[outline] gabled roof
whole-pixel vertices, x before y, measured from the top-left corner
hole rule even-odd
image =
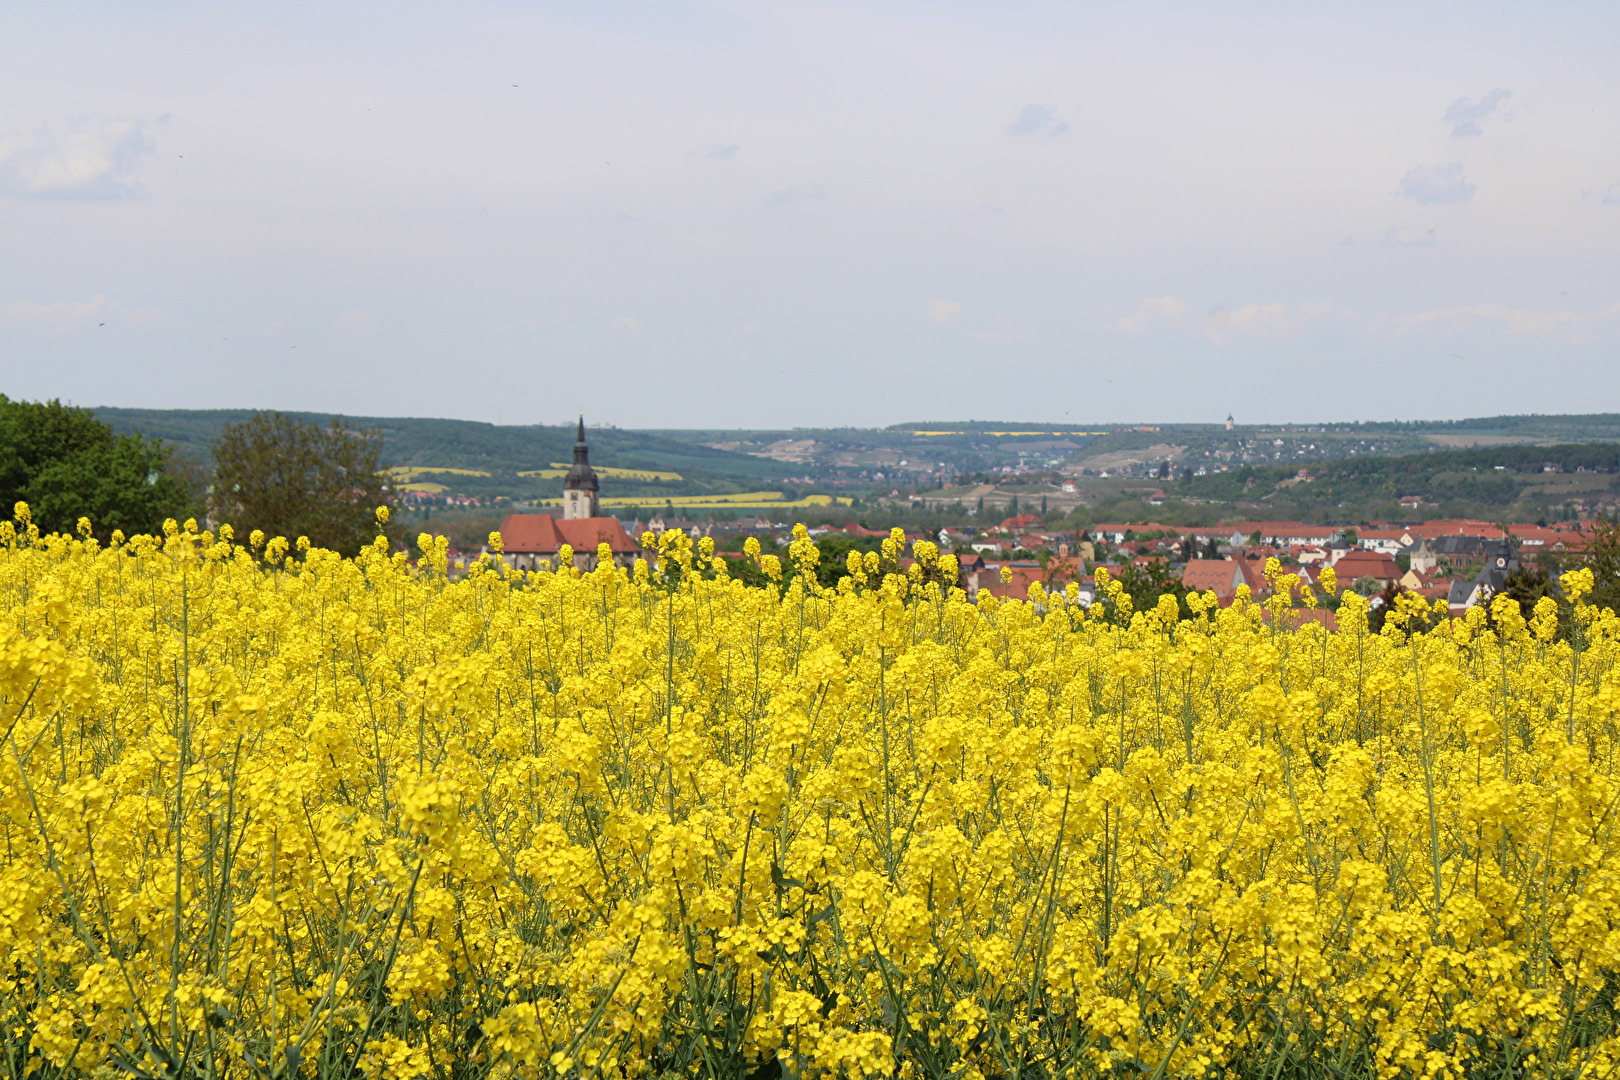
[[[1425,537],[1434,538],[1447,535],[1466,535],[1490,538],[1500,538],[1503,534],[1500,528],[1488,522],[1468,519],[1442,519],[1411,526],[1407,531],[1415,538]]]
[[[1459,555],[1466,556],[1483,554],[1486,542],[1482,536],[1449,534],[1435,537],[1430,541],[1431,551],[1438,555]]]
[[[606,542],[615,554],[633,553],[640,550],[616,518],[604,517],[564,520],[548,514],[509,514],[503,520],[500,530],[505,551],[516,554],[555,554],[565,542],[578,552],[594,552],[600,543]]]
[[[1352,550],[1331,565],[1339,580],[1347,584],[1361,578],[1372,578],[1378,580],[1397,580],[1403,575],[1394,559],[1387,555],[1370,551]]]
[[[1182,583],[1188,588],[1202,592],[1213,591],[1220,595],[1230,595],[1238,584],[1244,580],[1242,568],[1234,560],[1218,559],[1190,559],[1186,564],[1181,577]]]

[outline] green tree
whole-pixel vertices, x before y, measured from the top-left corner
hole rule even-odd
[[[34,522],[44,531],[73,531],[80,516],[89,518],[97,535],[105,537],[115,530],[156,533],[166,518],[184,518],[194,510],[185,482],[170,473],[170,453],[162,443],[134,434],[120,436],[86,409],[65,406],[58,402],[15,402],[0,394],[0,505],[9,510],[16,501],[28,502]]]
[[[1620,521],[1601,514],[1590,529],[1585,532],[1586,550],[1579,563],[1593,572],[1595,588],[1586,601],[1601,607],[1607,607],[1620,612]]]
[[[351,554],[375,537],[374,508],[389,501],[385,478],[380,468],[381,434],[373,430],[355,431],[344,428],[336,417],[327,428],[278,413],[259,412],[246,421],[225,426],[216,447],[211,509],[219,520],[231,522],[238,530],[256,529],[291,539],[304,535],[313,544]]]
[[[1544,597],[1549,597],[1558,603],[1559,638],[1567,639],[1570,627],[1570,612],[1568,603],[1558,588],[1555,578],[1551,577],[1542,567],[1533,564],[1523,565],[1512,571],[1505,578],[1501,594],[1513,599],[1518,605],[1522,616],[1527,620],[1533,616],[1537,602]],[[1491,605],[1486,603],[1487,625],[1495,629],[1496,621],[1491,612]]]
[[[1115,576],[1130,597],[1133,613],[1153,609],[1162,595],[1171,595],[1177,599],[1179,618],[1191,617],[1191,609],[1186,602],[1187,588],[1178,576],[1174,574],[1164,562],[1155,560],[1140,566],[1128,562]],[[1129,623],[1129,617],[1119,610],[1116,604],[1106,596],[1098,596],[1096,603],[1102,604],[1110,622],[1123,625]]]
[[[1394,581],[1390,581],[1378,592],[1368,613],[1368,626],[1373,633],[1381,633],[1389,615],[1395,611],[1400,598],[1411,593]],[[1432,607],[1426,607],[1427,614],[1407,621],[1404,627],[1410,632],[1431,631],[1444,621],[1444,616],[1434,613]],[[1376,588],[1376,583],[1369,580],[1369,584]],[[1367,594],[1372,595],[1370,588]]]
[[[1071,581],[1078,581],[1083,572],[1083,566],[1078,558],[1063,558],[1058,556],[1049,548],[1042,548],[1033,555],[1041,571],[1041,580],[1043,587],[1049,591],[1060,591]]]

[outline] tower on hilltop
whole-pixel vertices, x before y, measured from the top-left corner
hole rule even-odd
[[[581,414],[578,423],[576,442],[573,448],[573,461],[564,483],[563,504],[563,521],[599,517],[599,481],[588,460],[588,448]]]

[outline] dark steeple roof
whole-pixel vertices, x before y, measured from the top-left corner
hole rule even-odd
[[[599,482],[588,460],[588,447],[586,443],[582,413],[578,422],[576,442],[573,448],[573,463],[565,479],[564,490],[582,490],[594,493],[599,491]]]
[[[1491,595],[1499,594],[1504,590],[1508,576],[1519,568],[1520,564],[1517,555],[1517,550],[1504,538],[1487,546],[1485,563],[1476,579],[1478,584],[1488,589]]]

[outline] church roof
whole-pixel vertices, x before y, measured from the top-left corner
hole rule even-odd
[[[599,543],[606,542],[615,554],[635,553],[640,547],[629,537],[619,519],[611,517],[599,517],[565,520],[549,514],[508,514],[503,520],[500,530],[505,552],[517,554],[555,554],[564,542],[578,552],[594,552]]]
[[[1510,574],[1519,569],[1519,562],[1516,549],[1506,541],[1497,541],[1487,550],[1485,563],[1475,580],[1476,584],[1487,587],[1494,594],[1502,591]]]

